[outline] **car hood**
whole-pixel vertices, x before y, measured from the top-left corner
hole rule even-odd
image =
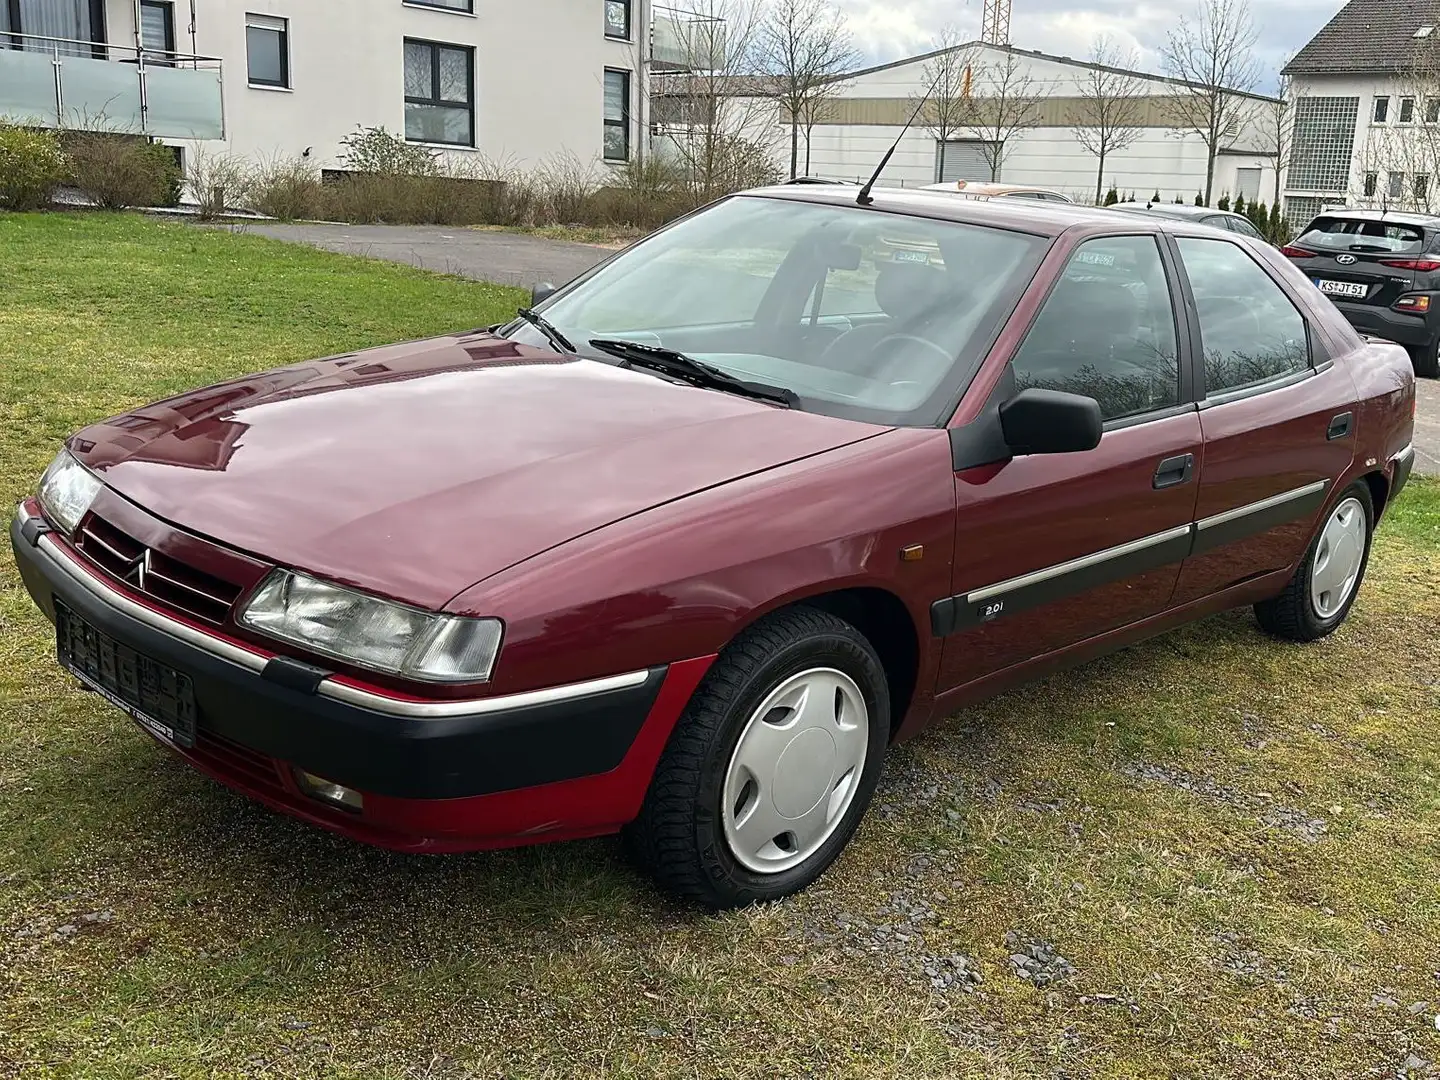
[[[112,489],[173,524],[264,559],[435,609],[478,581],[577,536],[689,494],[882,433],[887,428],[779,408],[742,397],[683,386],[647,374],[539,350],[479,331],[336,357],[248,377],[180,396],[88,428],[71,440],[71,447]]]

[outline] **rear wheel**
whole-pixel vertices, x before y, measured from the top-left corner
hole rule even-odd
[[[1409,347],[1408,351],[1417,377],[1435,378],[1440,376],[1440,335],[1425,345]]]
[[[746,631],[722,653],[683,714],[658,765],[639,817],[626,831],[626,845],[634,859],[667,890],[716,910],[778,899],[806,888],[837,858],[856,829],[878,781],[890,724],[888,690],[884,670],[872,646],[854,627],[827,612],[801,607],[781,612]]]
[[[1273,636],[1306,643],[1328,635],[1345,619],[1358,593],[1368,562],[1374,513],[1368,485],[1363,480],[1349,486],[1327,510],[1320,529],[1292,579],[1278,597],[1254,605],[1260,626]]]

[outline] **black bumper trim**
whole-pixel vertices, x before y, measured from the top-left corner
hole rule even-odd
[[[199,714],[199,739],[211,733],[331,780],[372,794],[407,799],[447,799],[490,794],[608,772],[620,764],[648,716],[665,676],[666,667],[649,668],[641,682],[589,695],[467,715],[420,718],[388,715],[304,690],[176,638],[106,602],[51,565],[52,556],[26,539],[23,513],[12,521],[10,538],[21,577],[34,601],[53,621],[55,596],[92,626],[133,649],[192,677]]]

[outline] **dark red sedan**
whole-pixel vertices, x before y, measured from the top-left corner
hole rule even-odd
[[[425,853],[625,832],[631,852],[669,889],[717,908],[787,895],[814,881],[849,841],[874,791],[886,747],[983,696],[1223,609],[1254,604],[1262,629],[1299,642],[1329,634],[1348,614],[1364,575],[1373,529],[1410,474],[1414,376],[1402,348],[1365,341],[1278,251],[1200,226],[1058,205],[1020,205],[881,191],[865,206],[845,187],[787,186],[725,199],[619,254],[506,325],[301,364],[179,396],[76,433],[12,522],[12,545],[29,592],[56,624],[59,661],[199,769],[275,808],[367,842]]]

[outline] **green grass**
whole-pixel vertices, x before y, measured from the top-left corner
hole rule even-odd
[[[1316,646],[1292,647],[1260,636],[1248,611],[1227,614],[970,710],[892,754],[877,801],[850,852],[810,893],[770,909],[709,917],[665,901],[623,866],[613,840],[459,857],[400,857],[360,847],[263,811],[176,763],[112,709],[74,690],[53,664],[49,628],[0,559],[0,1077],[368,1077],[452,1080],[468,1076],[1251,1077],[1392,1077],[1410,1054],[1440,1059],[1440,603],[1440,482],[1416,480],[1385,521],[1360,602],[1343,630]],[[180,388],[272,364],[378,342],[484,324],[514,307],[516,294],[246,237],[118,216],[0,216],[0,496],[12,501],[30,488],[61,436],[83,422]],[[1039,990],[1009,974],[1005,933],[1049,939],[1077,973]],[[985,977],[972,994],[932,992],[922,957],[967,954]],[[905,941],[893,933],[922,902],[934,910]],[[1324,822],[1314,841],[1274,823]]]

